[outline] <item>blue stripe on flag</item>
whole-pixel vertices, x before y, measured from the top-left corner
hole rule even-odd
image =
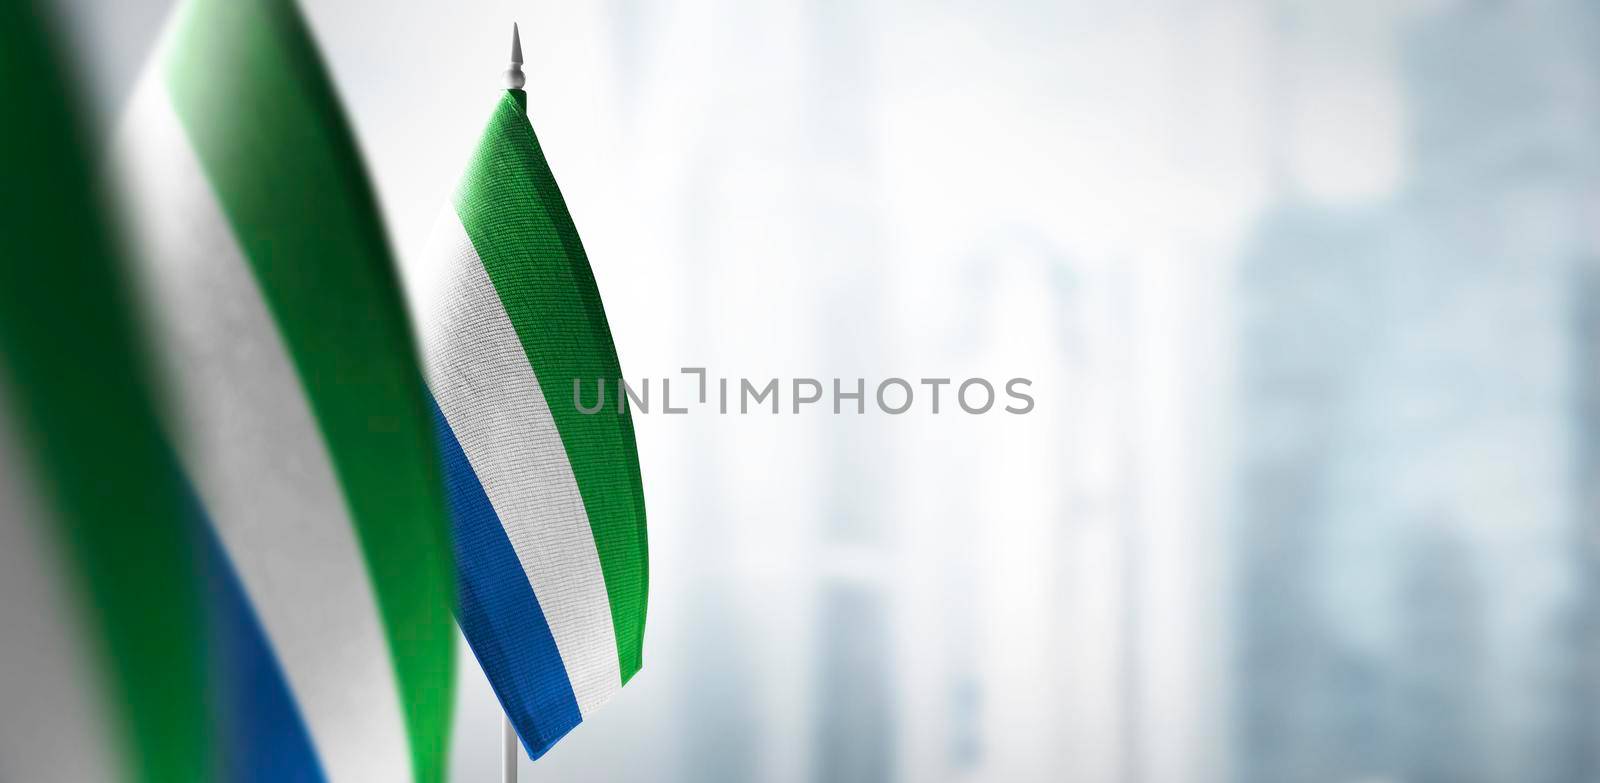
[[[217,693],[214,709],[220,712],[216,722],[221,779],[233,783],[322,783],[326,781],[306,727],[264,631],[219,540],[191,489],[189,494],[193,517],[203,540],[203,557],[210,602],[208,616],[214,681]]]
[[[484,489],[432,394],[429,397],[445,475],[446,491],[451,513],[459,598],[458,617],[462,630],[530,756],[536,759],[583,720],[572,687],[543,612],[505,530]]]

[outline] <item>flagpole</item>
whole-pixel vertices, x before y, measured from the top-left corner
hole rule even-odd
[[[509,68],[504,73],[506,89],[519,90],[525,86],[525,76],[522,70],[523,58],[520,41],[520,37],[517,25],[514,22],[512,48]]]
[[[503,713],[501,732],[501,783],[518,783],[518,736],[508,714]],[[514,22],[511,56],[508,69],[504,72],[505,86],[511,90],[521,90],[525,84],[525,76],[522,70],[523,58],[518,27]]]
[[[518,759],[518,737],[509,717],[503,714],[502,719],[501,752],[501,783],[517,783],[518,775],[517,763]]]

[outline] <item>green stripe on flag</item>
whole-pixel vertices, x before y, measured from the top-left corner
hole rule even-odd
[[[583,379],[587,389],[602,377],[613,391],[622,376],[612,338],[592,271],[572,220],[525,112],[522,91],[508,91],[497,107],[457,195],[456,209],[521,341],[559,431],[590,521],[611,608],[623,684],[639,670],[648,585],[647,548],[643,494],[631,415],[626,408],[583,415],[575,405],[573,379]]]
[[[88,606],[89,625],[103,643],[99,658],[112,675],[114,724],[126,740],[131,779],[165,783],[203,780],[208,772],[201,611],[192,535],[176,471],[156,422],[134,342],[130,306],[123,296],[123,277],[77,118],[65,96],[72,94],[38,23],[42,11],[25,2],[0,4],[0,81],[8,85],[7,141],[0,152],[8,180],[0,211],[0,369],[60,528],[56,532],[73,563]],[[0,709],[27,709],[27,705],[0,705]]]
[[[285,0],[194,0],[176,30],[166,75],[175,108],[247,258],[291,355],[330,454],[356,526],[393,655],[417,780],[443,779],[452,698],[454,629],[447,526],[435,451],[418,368],[387,242],[355,145],[309,33],[292,3]]]

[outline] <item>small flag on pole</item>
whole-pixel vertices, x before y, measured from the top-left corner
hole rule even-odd
[[[166,392],[167,429],[210,529],[219,573],[224,758],[229,780],[438,781],[444,777],[453,677],[453,580],[439,461],[421,376],[384,231],[354,143],[309,32],[290,0],[187,0],[174,19],[124,118],[115,149],[141,254],[138,279]]]
[[[621,373],[600,296],[582,244],[526,113],[520,42],[514,29],[512,65],[502,94],[450,206],[439,220],[413,296],[446,471],[458,568],[460,626],[529,754],[536,759],[619,690],[640,668],[648,578],[645,511],[632,421],[626,406],[585,414],[576,406],[576,379],[592,389],[598,378],[614,389]]]

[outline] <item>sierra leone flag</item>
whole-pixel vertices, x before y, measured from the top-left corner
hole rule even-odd
[[[199,571],[179,481],[159,432],[122,288],[123,270],[71,98],[73,92],[40,25],[41,9],[27,1],[0,3],[0,81],[7,85],[6,143],[0,149],[5,186],[0,203],[0,781],[38,783],[98,781],[193,783],[206,779],[209,761]]]
[[[575,379],[618,381],[621,371],[596,284],[578,235],[528,118],[525,92],[512,88],[501,97],[450,207],[442,213],[412,292],[445,463],[458,569],[461,628],[527,751],[535,759],[617,692],[640,668],[648,577],[644,503],[631,416],[624,406],[585,415],[576,406]]]
[[[309,32],[289,0],[190,0],[182,4],[129,107],[114,150],[141,253],[137,280],[165,393],[166,427],[209,529],[216,561],[222,752],[230,780],[435,781],[443,777],[453,674],[452,578],[443,492],[427,403],[387,243],[361,162]]]

